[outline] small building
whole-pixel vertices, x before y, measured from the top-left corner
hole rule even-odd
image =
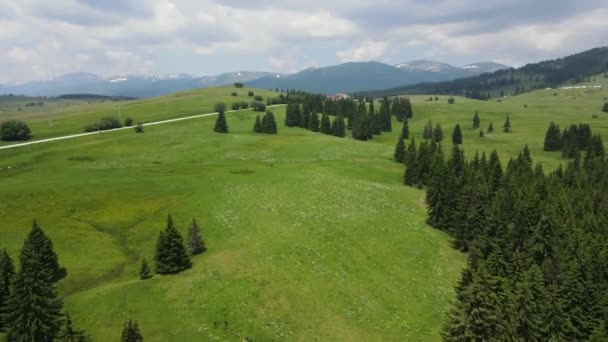
[[[351,97],[348,94],[344,93],[339,93],[332,96],[329,96],[327,97],[332,100],[347,99]]]

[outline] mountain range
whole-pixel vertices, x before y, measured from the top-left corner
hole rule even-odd
[[[399,86],[424,82],[437,82],[472,76],[509,67],[501,64],[489,62],[477,63],[461,67],[455,67],[448,64],[433,61],[419,60],[404,63],[393,66],[377,62],[353,62],[318,68],[308,68],[293,74],[287,74],[272,72],[241,71],[225,73],[219,75],[198,77],[189,74],[153,75],[117,75],[105,78],[91,73],[81,72],[68,74],[50,80],[34,81],[16,85],[0,85],[0,94],[15,94],[33,96],[57,96],[66,94],[83,93],[109,96],[152,97],[183,90],[206,87],[228,85],[238,82],[245,82],[248,86],[272,89],[295,89],[318,93],[331,94],[341,92],[355,92],[389,88]]]

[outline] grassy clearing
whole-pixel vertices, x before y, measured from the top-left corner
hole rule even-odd
[[[447,236],[424,225],[425,211],[421,204],[423,192],[401,186],[402,166],[391,161],[392,147],[324,136],[299,129],[280,126],[278,136],[251,134],[255,113],[248,111],[228,114],[231,134],[212,134],[213,117],[148,127],[143,135],[124,130],[105,135],[79,138],[72,143],[54,142],[1,151],[0,176],[4,185],[0,188],[0,233],[2,243],[15,257],[34,216],[53,239],[62,264],[68,268],[69,276],[60,282],[60,291],[76,324],[85,328],[96,341],[116,340],[125,317],[139,319],[146,341],[191,340],[241,340],[246,336],[258,340],[439,340],[438,332],[465,257],[451,249]],[[183,232],[192,216],[199,218],[209,251],[195,260],[194,268],[179,275],[139,281],[137,271],[141,256],[152,260],[155,241],[169,211]],[[284,108],[276,109],[278,123],[284,121]]]
[[[256,94],[264,97],[275,96],[276,93],[265,90],[249,88],[221,87],[213,87],[180,92],[155,98],[127,101],[101,101],[57,100],[48,99],[49,104],[44,107],[31,107],[16,106],[14,102],[7,102],[7,110],[0,112],[0,121],[13,118],[17,118],[26,122],[32,131],[32,139],[36,140],[78,133],[82,133],[85,125],[93,124],[103,117],[108,116],[114,116],[122,120],[127,117],[132,117],[135,123],[157,121],[213,112],[215,103],[220,102],[226,103],[229,109],[232,102],[241,101],[251,102],[253,98],[248,96],[248,91],[252,90]],[[233,92],[237,92],[237,96],[231,96]],[[11,144],[8,142],[0,142],[0,144]],[[22,111],[17,111],[18,107],[22,108]]]

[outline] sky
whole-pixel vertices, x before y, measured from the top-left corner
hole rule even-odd
[[[0,0],[0,83],[16,83],[54,78],[70,72],[91,72],[105,77],[128,74],[160,74],[187,73],[200,76],[239,70],[293,72],[312,66],[325,66],[351,61],[377,61],[394,64],[417,59],[429,59],[459,65],[482,61],[494,61],[514,66],[563,56],[595,47],[608,45],[608,0],[485,0],[399,0],[330,0],[71,0]]]

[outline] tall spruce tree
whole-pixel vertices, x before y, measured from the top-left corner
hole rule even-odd
[[[418,182],[418,168],[416,164],[417,158],[418,160],[416,143],[414,138],[412,138],[407,148],[404,160],[406,167],[404,174],[404,184],[410,186],[415,186]]]
[[[461,129],[459,124],[456,124],[452,136],[452,140],[453,144],[458,145],[462,144],[463,142],[463,137]]]
[[[504,124],[503,125],[503,131],[506,133],[510,133],[511,131],[511,125],[509,116],[507,116],[507,117]]]
[[[475,112],[473,119],[473,129],[479,129],[480,125],[480,118],[478,114],[478,112]]]
[[[215,123],[214,130],[217,133],[228,133],[229,131],[228,126],[225,115],[225,111],[223,110],[218,111],[218,115]]]
[[[423,134],[423,138],[424,140],[428,140],[433,138],[433,130],[432,121],[429,120],[425,126],[424,125]]]
[[[288,127],[294,127],[299,125],[301,120],[300,105],[296,102],[290,102],[287,106],[286,110],[285,125]]]
[[[4,317],[7,313],[8,305],[8,298],[10,297],[12,280],[15,274],[15,268],[13,262],[5,248],[0,251],[0,332],[5,331],[6,325],[4,321]]]
[[[262,120],[262,129],[263,133],[270,134],[277,134],[277,125],[272,111],[268,110],[264,116]]]
[[[409,139],[409,124],[407,119],[404,119],[402,128],[401,133],[401,137],[404,139]]]
[[[143,337],[140,332],[138,322],[135,320],[128,319],[130,320],[126,321],[123,327],[121,335],[121,342],[143,342]]]
[[[8,341],[53,341],[61,328],[61,311],[63,304],[56,292],[54,284],[55,278],[53,271],[57,269],[57,257],[52,250],[52,243],[35,222],[32,229],[25,241],[20,256],[20,265],[19,272],[14,276],[12,288],[8,301],[7,309],[4,318],[8,328]]]
[[[405,160],[406,149],[404,139],[402,136],[400,136],[396,145],[394,153],[394,160],[398,162],[403,163]]]
[[[174,225],[171,215],[169,213],[167,220],[167,226],[165,230],[160,233],[157,241],[155,259],[156,273],[161,274],[174,274],[185,270],[191,267],[191,262],[183,243],[183,239],[181,235]]]
[[[320,130],[319,128],[320,133],[327,134],[332,134],[331,125],[328,114],[323,113],[320,125]]]
[[[332,129],[334,136],[341,137],[345,137],[346,133],[346,128],[344,118],[341,113],[335,118],[334,123]]]
[[[254,122],[253,132],[258,133],[262,133],[263,130],[262,127],[259,115],[259,113],[256,117],[255,124]]]
[[[55,340],[55,341],[60,342],[85,342],[90,341],[86,334],[84,330],[81,330],[74,328],[69,314],[66,314],[62,327]]]
[[[201,235],[200,228],[198,224],[196,219],[193,218],[188,230],[188,252],[192,255],[196,255],[202,253],[207,249]]]
[[[561,131],[558,125],[553,122],[551,122],[545,136],[544,145],[544,151],[562,151],[562,142]]]
[[[319,132],[320,125],[319,118],[318,114],[315,112],[314,111],[311,115],[309,122],[309,130],[313,131],[314,132]]]

